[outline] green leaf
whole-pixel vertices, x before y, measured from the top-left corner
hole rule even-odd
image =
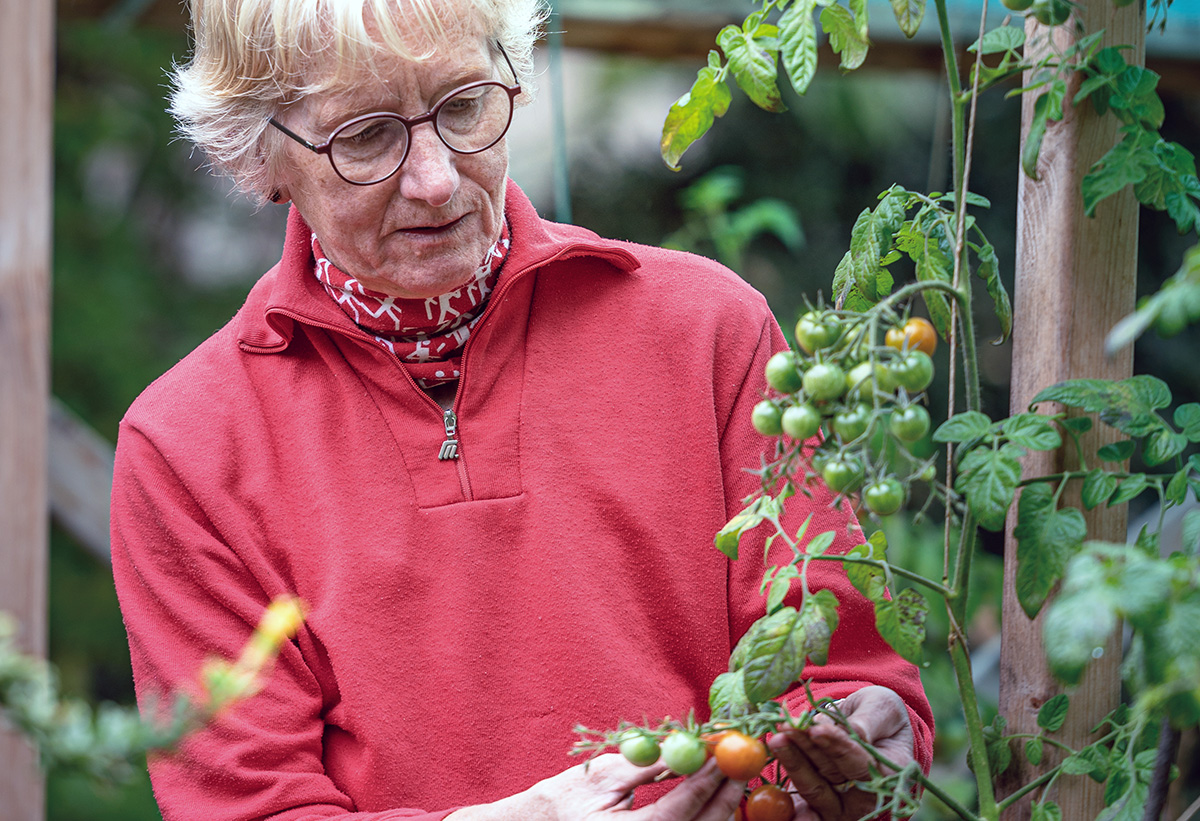
[[[710,689],[709,696],[710,715],[714,718],[731,718],[749,712],[749,704],[745,694],[743,683],[743,675],[739,672],[725,672],[716,676]]]
[[[1021,152],[1021,165],[1026,175],[1032,179],[1038,179],[1037,166],[1041,146],[1049,121],[1060,121],[1064,115],[1062,108],[1066,93],[1066,85],[1064,80],[1056,78],[1042,94],[1035,100],[1033,114]]]
[[[969,52],[976,53],[980,52],[985,55],[1008,52],[1016,52],[1024,45],[1026,38],[1024,29],[1016,26],[1003,25],[997,28],[985,32],[982,38],[974,43],[968,48]]]
[[[966,411],[949,418],[936,429],[932,436],[933,441],[941,443],[963,443],[982,438],[991,430],[992,420],[983,413],[976,411]]]
[[[1087,775],[1097,782],[1102,783],[1107,779],[1109,771],[1109,760],[1106,749],[1093,745],[1085,748],[1065,759],[1062,764],[1063,772],[1069,775]]]
[[[1142,493],[1150,484],[1145,474],[1133,474],[1121,480],[1116,492],[1109,501],[1109,506],[1119,505],[1129,501]]]
[[[1094,426],[1091,418],[1087,416],[1078,416],[1059,419],[1059,423],[1062,427],[1080,434],[1089,432]]]
[[[1159,430],[1149,434],[1143,446],[1143,459],[1148,466],[1154,466],[1164,463],[1183,452],[1189,443],[1184,435],[1168,430]]]
[[[1175,425],[1181,429],[1181,433],[1191,442],[1200,444],[1200,404],[1194,403],[1187,403],[1178,407],[1175,411],[1174,416]]]
[[[1027,740],[1025,747],[1025,754],[1028,761],[1035,766],[1040,765],[1043,758],[1043,740],[1039,737],[1035,737]]]
[[[1135,449],[1135,442],[1131,440],[1123,440],[1105,445],[1098,449],[1097,454],[1098,458],[1105,462],[1114,463],[1118,463],[1123,462],[1131,457]]]
[[[1102,421],[1130,436],[1140,437],[1164,428],[1165,424],[1155,411],[1170,406],[1172,394],[1164,381],[1149,375],[1137,375],[1124,380],[1114,381],[1095,379],[1083,379],[1066,381],[1042,390],[1032,399],[1031,406],[1046,401],[1055,401],[1087,411],[1097,413]]]
[[[1043,415],[1032,413],[1021,413],[1008,418],[1003,425],[1003,431],[1010,441],[1022,447],[1037,451],[1045,451],[1057,449],[1063,442],[1053,422]]]
[[[827,661],[830,641],[838,623],[838,602],[835,595],[829,589],[823,589],[806,597],[801,607],[795,631],[803,637],[803,653],[813,664],[824,665]]]
[[[864,32],[860,32],[858,22],[850,11],[844,7],[836,4],[825,7],[819,15],[819,21],[828,38],[830,46],[834,52],[841,55],[840,68],[844,71],[850,71],[860,67],[865,60],[870,44]]]
[[[1181,531],[1182,533],[1181,548],[1186,555],[1193,556],[1200,555],[1200,510],[1192,510],[1184,515]]]
[[[1043,642],[1050,671],[1067,684],[1077,684],[1088,664],[1102,653],[1108,638],[1117,625],[1118,621],[1107,595],[1102,591],[1083,590],[1069,595],[1060,595],[1047,607],[1043,622]]]
[[[968,508],[982,527],[998,532],[1002,530],[1007,512],[1012,503],[1016,488],[1020,481],[1021,468],[1015,449],[1006,447],[997,449],[980,447],[971,450],[964,457],[960,465],[960,473],[955,482],[955,488],[966,497]]]
[[[1063,575],[1068,561],[1080,550],[1088,532],[1081,512],[1073,508],[1055,509],[1055,494],[1051,487],[1043,483],[1024,487],[1018,505],[1018,518],[1014,533],[1017,543],[1016,592],[1022,608],[1031,619],[1040,611],[1054,586]]]
[[[781,606],[789,590],[793,579],[799,578],[800,574],[795,565],[790,564],[768,570],[769,580],[763,579],[768,588],[766,612],[773,613]]]
[[[990,770],[993,777],[1001,775],[1012,765],[1012,751],[1009,738],[1005,736],[1007,721],[1002,715],[996,715],[992,724],[984,728],[985,748]]]
[[[1157,558],[1144,558],[1135,552],[1129,554],[1122,571],[1114,571],[1113,576],[1117,591],[1117,610],[1135,629],[1145,631],[1152,629],[1166,618],[1171,598],[1174,570],[1169,564]]]
[[[779,40],[781,60],[794,89],[800,96],[805,94],[815,74],[818,60],[818,47],[815,21],[813,15],[817,0],[798,0],[785,10],[778,22],[779,28]]]
[[[914,37],[918,31],[924,16],[926,7],[925,0],[891,0],[891,4],[895,18],[902,32],[909,38]]]
[[[1148,784],[1137,778],[1132,778],[1118,770],[1108,781],[1105,791],[1105,801],[1108,806],[1097,816],[1096,821],[1141,821],[1149,790]]]
[[[1112,495],[1118,485],[1118,479],[1111,474],[1101,469],[1095,469],[1090,471],[1084,480],[1081,492],[1081,498],[1086,510],[1090,510],[1106,502]]]
[[[893,599],[880,599],[875,601],[876,627],[881,637],[902,657],[916,665],[920,665],[925,634],[924,623],[930,607],[921,593],[914,588],[905,588]]]
[[[1057,732],[1064,725],[1069,706],[1069,697],[1065,694],[1060,693],[1053,696],[1042,705],[1038,712],[1037,719],[1038,726],[1050,732]]]
[[[1001,334],[992,344],[1001,344],[1010,336],[1012,328],[1012,310],[1011,299],[1000,278],[1000,265],[993,246],[987,242],[975,249],[979,264],[975,274],[984,281],[987,290],[992,299],[996,314],[1001,326]]]
[[[883,571],[869,565],[848,562],[844,564],[849,581],[864,597],[873,602],[879,602],[887,597],[886,577]],[[845,555],[849,557],[886,561],[886,537],[882,530],[872,534],[867,543],[856,546]]]
[[[1031,821],[1063,821],[1063,816],[1061,808],[1055,803],[1051,801],[1046,801],[1043,803],[1036,803],[1032,807]]]
[[[793,608],[786,607],[773,614],[760,619],[747,635],[749,641],[744,652],[744,664],[740,667],[747,699],[753,703],[760,703],[781,695],[801,674],[806,651],[803,630],[797,630],[799,613]]]
[[[777,53],[772,49],[764,48],[761,41],[749,35],[736,25],[727,25],[718,35],[717,44],[725,54],[737,85],[757,105],[766,111],[777,112],[785,110],[776,81],[777,73],[776,65]]]
[[[1154,154],[1152,137],[1145,132],[1133,127],[1125,127],[1126,136],[1090,168],[1081,183],[1082,197],[1086,216],[1093,216],[1096,206],[1104,199],[1117,193],[1129,185],[1141,183],[1158,164]]]
[[[806,554],[812,556],[820,556],[824,554],[833,543],[836,537],[835,531],[826,531],[813,538],[805,547],[803,551]]]
[[[715,119],[725,114],[731,101],[731,94],[721,72],[710,65],[701,69],[690,91],[682,96],[672,105],[664,122],[660,148],[663,159],[671,169],[678,170],[678,163],[685,151],[711,128]]]
[[[716,534],[714,541],[716,548],[732,560],[737,560],[740,539],[747,532],[759,526],[767,517],[767,509],[764,504],[765,497],[758,497],[746,508],[737,514]]]

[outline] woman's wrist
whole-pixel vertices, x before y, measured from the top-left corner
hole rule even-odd
[[[543,781],[527,790],[492,803],[467,807],[457,810],[446,817],[446,821],[507,821],[515,818],[528,819],[528,821],[555,821],[557,815],[551,811],[551,803],[541,788]]]

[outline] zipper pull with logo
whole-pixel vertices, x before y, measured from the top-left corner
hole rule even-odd
[[[447,439],[442,443],[438,458],[443,461],[448,460],[454,460],[458,458],[458,450],[459,444],[457,438],[457,418],[452,409],[445,409],[443,416],[443,420]]]

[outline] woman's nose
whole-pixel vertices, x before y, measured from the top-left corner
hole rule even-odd
[[[411,130],[409,152],[401,168],[400,192],[406,199],[423,201],[434,207],[444,206],[452,199],[460,183],[460,178],[456,165],[456,154],[443,143],[434,130],[432,123],[422,123]]]

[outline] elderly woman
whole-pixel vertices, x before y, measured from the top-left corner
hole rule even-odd
[[[173,109],[187,134],[252,197],[291,205],[281,261],[255,285],[238,315],[137,399],[120,430],[113,505],[114,571],[142,699],[187,688],[208,656],[235,656],[270,599],[291,592],[308,603],[308,621],[282,653],[264,690],[150,765],[165,819],[573,819],[610,817],[726,820],[744,793],[710,764],[691,777],[640,789],[663,773],[606,754],[584,768],[568,757],[575,724],[611,728],[621,720],[705,712],[708,687],[749,625],[763,613],[761,540],[730,565],[710,543],[758,480],[748,472],[769,444],[749,424],[767,358],[786,344],[762,299],[728,271],[706,259],[612,240],[542,220],[507,176],[505,134],[528,77],[541,12],[535,0],[192,0],[195,53],[177,73]],[[809,669],[815,694],[840,699],[853,727],[899,762],[930,758],[931,718],[916,672],[881,642],[870,610],[835,563],[819,563],[808,582],[833,589],[843,603],[828,665]],[[847,782],[867,774],[867,757],[840,728],[825,722],[771,740],[795,787],[796,818],[857,818],[872,800]],[[854,522],[821,492],[788,514],[794,528],[810,512],[819,531],[836,529],[840,551],[857,543]],[[784,698],[794,711],[805,707],[798,685]]]

